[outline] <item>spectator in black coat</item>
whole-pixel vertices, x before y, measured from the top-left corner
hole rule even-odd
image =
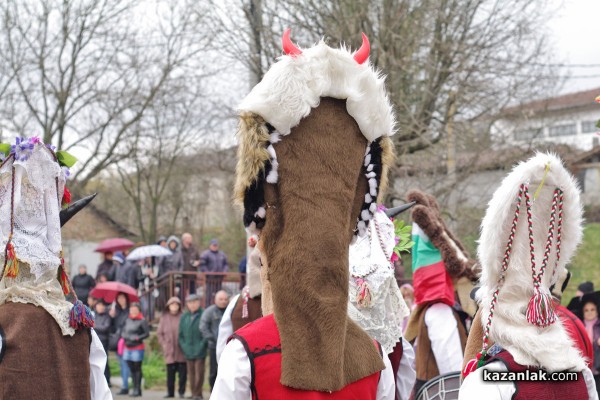
[[[95,287],[96,283],[94,279],[91,275],[87,274],[87,267],[84,265],[79,265],[79,274],[72,278],[71,282],[77,296],[85,305],[91,289]]]
[[[113,252],[105,252],[104,255],[104,261],[98,265],[96,279],[97,281],[99,277],[102,274],[106,275],[108,281],[115,281],[115,274],[116,270],[115,266],[113,262]]]
[[[95,310],[95,324],[94,328],[101,342],[106,353],[108,354],[109,348],[109,337],[113,327],[113,321],[107,311],[107,306],[105,302],[101,299],[96,303]],[[104,373],[109,387],[111,386],[110,381],[110,370],[108,364],[108,357]]]

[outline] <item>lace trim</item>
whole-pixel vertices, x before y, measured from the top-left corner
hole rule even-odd
[[[0,304],[5,304],[10,302],[32,304],[43,308],[52,316],[59,326],[63,335],[74,336],[75,330],[69,326],[69,314],[72,307],[72,304],[65,300],[60,284],[56,278],[57,267],[52,271],[47,271],[38,278],[31,274],[29,265],[19,262],[19,272],[16,278],[12,278],[4,277],[0,282]]]
[[[349,253],[350,275],[348,315],[356,322],[373,338],[379,342],[386,353],[391,353],[398,340],[402,335],[402,327],[404,318],[409,315],[409,310],[402,296],[394,275],[393,265],[386,255],[386,251],[389,255],[395,244],[394,229],[393,224],[383,211],[378,211],[369,225],[368,235],[358,238],[355,244],[351,245]],[[357,305],[357,296],[360,289],[355,278],[362,278],[368,283],[371,296],[371,304],[368,308]],[[386,247],[385,251],[382,246]]]

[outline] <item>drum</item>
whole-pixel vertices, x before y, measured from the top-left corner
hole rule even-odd
[[[424,384],[415,396],[415,400],[457,400],[460,387],[460,372],[458,371],[442,375],[437,376],[431,379]]]

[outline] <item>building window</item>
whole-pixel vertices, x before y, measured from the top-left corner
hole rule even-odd
[[[549,128],[549,135],[553,137],[559,136],[563,136],[574,135],[577,133],[577,129],[576,124],[562,124],[564,125],[559,125],[553,126]]]
[[[542,137],[542,129],[540,128],[536,128],[532,129],[528,129],[524,130],[516,131],[514,135],[515,136],[515,140],[523,141],[528,140],[533,140],[531,139]]]
[[[594,133],[598,131],[599,130],[596,126],[596,121],[583,121],[581,124],[582,129],[582,133]]]

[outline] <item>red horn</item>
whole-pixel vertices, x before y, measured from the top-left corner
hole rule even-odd
[[[293,57],[302,54],[302,51],[292,43],[290,39],[290,34],[291,30],[292,29],[288,28],[283,32],[282,43],[283,51],[286,52],[284,53]]]
[[[358,64],[362,64],[368,59],[370,51],[370,45],[369,41],[367,37],[363,32],[362,34],[362,44],[360,48],[358,49],[354,55],[354,59]]]

